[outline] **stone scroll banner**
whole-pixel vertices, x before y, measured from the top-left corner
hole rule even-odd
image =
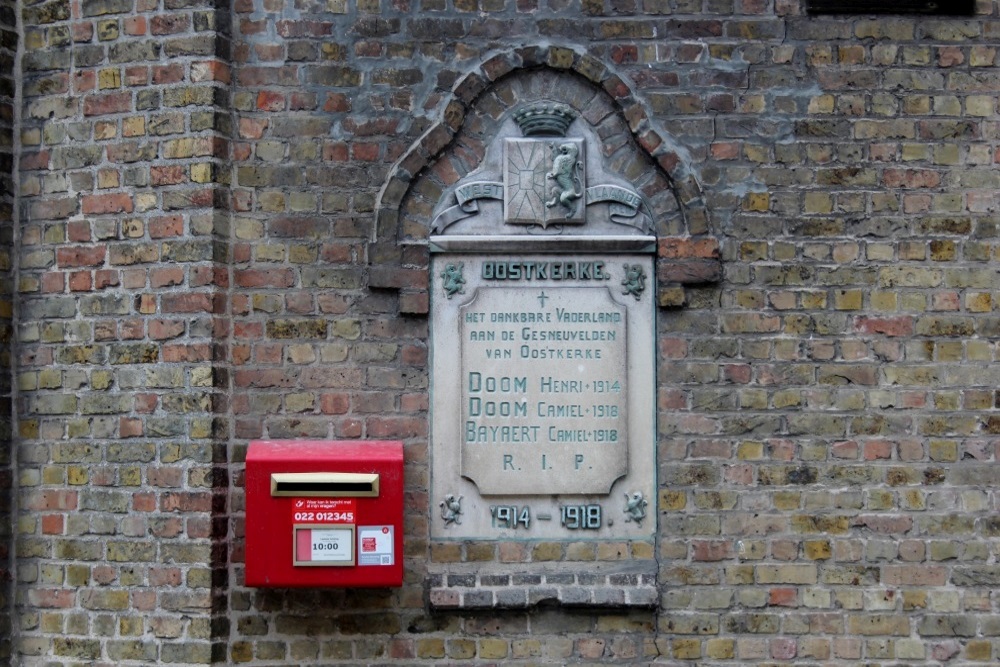
[[[641,215],[642,199],[636,192],[616,185],[595,185],[587,188],[584,192],[584,204],[588,207],[594,204],[608,203],[608,218],[614,223],[634,227],[645,233],[650,232],[648,216]],[[505,200],[505,187],[503,183],[486,181],[474,181],[461,186],[454,193],[455,204],[440,212],[433,222],[432,233],[439,234],[455,223],[480,213],[480,200]]]

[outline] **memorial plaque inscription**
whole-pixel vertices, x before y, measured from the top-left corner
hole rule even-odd
[[[635,277],[649,275],[652,259],[643,255],[607,257],[534,255],[511,257],[465,255],[440,257],[436,262],[436,290],[433,320],[433,449],[432,483],[441,515],[433,531],[440,537],[488,537],[511,531],[518,537],[579,537],[582,533],[646,536],[654,521],[643,522],[647,499],[653,497],[654,387],[651,295]]]
[[[613,301],[606,287],[593,288],[553,288],[516,287],[480,288],[473,301],[459,309],[462,345],[461,364],[462,396],[462,472],[484,495],[521,494],[608,493],[614,482],[626,472],[627,448],[626,308]]]

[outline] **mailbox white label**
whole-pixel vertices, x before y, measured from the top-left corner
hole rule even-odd
[[[350,527],[308,527],[296,529],[296,564],[311,565],[353,565],[354,561],[353,545],[354,537],[354,530]]]
[[[383,526],[362,526],[358,528],[358,542],[359,548],[358,565],[392,565],[394,561],[393,547],[394,543],[393,525]]]

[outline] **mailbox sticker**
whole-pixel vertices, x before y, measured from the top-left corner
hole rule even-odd
[[[352,499],[307,498],[295,498],[292,503],[292,521],[297,524],[354,524],[356,515],[356,501]]]
[[[394,565],[394,530],[392,525],[384,525],[382,526],[362,526],[358,528],[358,565]]]
[[[354,565],[354,554],[353,550],[354,534],[353,527],[295,527],[295,565]]]

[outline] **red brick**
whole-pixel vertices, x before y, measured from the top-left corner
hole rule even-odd
[[[352,107],[350,97],[342,93],[328,93],[324,105],[323,110],[329,112],[349,112]]]
[[[46,535],[61,535],[64,531],[64,523],[65,517],[61,514],[50,514],[41,516],[41,521],[42,533]]]
[[[67,223],[67,233],[69,241],[78,243],[91,241],[91,231],[89,222],[85,221],[71,221]]]
[[[184,232],[184,220],[182,216],[177,215],[152,218],[148,224],[148,229],[150,237],[155,239],[182,236]],[[184,167],[179,167],[183,173]]]
[[[149,24],[150,34],[155,35],[164,35],[175,34],[187,31],[190,26],[190,17],[186,14],[155,15],[150,19]]]
[[[164,362],[191,362],[210,361],[212,358],[210,345],[204,344],[184,344],[182,345],[165,345],[161,351]]]
[[[110,194],[92,195],[84,195],[82,198],[82,211],[86,214],[129,213],[133,211],[133,201],[131,196],[127,193],[108,193]]]
[[[187,181],[187,172],[186,167],[181,165],[171,165],[169,166],[156,166],[150,167],[150,181],[152,186],[173,185],[183,183]]]
[[[84,98],[84,116],[90,116],[105,115],[109,114],[124,113],[133,110],[132,93],[125,91],[121,92],[98,95],[91,95]]]
[[[96,73],[92,70],[85,70],[74,73],[73,80],[73,90],[77,93],[82,93],[91,91],[95,89],[97,84]]]
[[[160,499],[160,510],[164,512],[171,512],[175,511],[188,512],[204,512],[211,511],[212,507],[212,494],[209,492],[170,492],[162,495]]]
[[[888,317],[865,317],[856,318],[854,325],[855,330],[863,333],[876,334],[880,334],[892,337],[907,336],[912,335],[914,327],[913,318],[908,316]]]
[[[939,173],[931,170],[909,169],[886,169],[883,176],[883,181],[886,187],[895,188],[903,187],[908,188],[931,188],[936,187],[940,184],[941,178]]]
[[[773,588],[769,590],[768,605],[773,606],[794,607],[798,607],[798,592],[796,588],[782,587],[777,588]]]
[[[124,18],[124,31],[127,36],[141,36],[147,33],[147,21],[145,17],[141,16],[132,16]]]
[[[133,511],[142,512],[153,512],[156,508],[156,498],[155,494],[146,492],[147,493],[135,493],[132,497],[132,507]]]
[[[145,66],[131,66],[125,68],[124,79],[125,86],[143,86],[149,83],[149,68]]]
[[[258,110],[267,111],[281,111],[285,109],[286,100],[284,94],[273,91],[259,91],[256,102]]]
[[[73,267],[98,266],[105,262],[106,254],[106,246],[101,245],[97,246],[76,246],[61,248],[57,249],[57,262],[60,267],[68,268]]]
[[[259,139],[263,136],[264,132],[267,128],[269,123],[267,119],[247,118],[241,118],[239,121],[239,129],[240,137],[248,139]]]
[[[69,274],[69,278],[68,283],[70,291],[90,291],[93,286],[91,271],[77,271]]]
[[[235,271],[234,276],[235,284],[240,287],[253,288],[271,287],[280,288],[285,288],[293,286],[295,281],[295,273],[290,269],[276,269],[248,269]]]
[[[27,588],[28,604],[41,608],[70,608],[74,606],[75,600],[75,590],[57,589]]]
[[[22,153],[19,162],[20,167],[22,171],[41,170],[45,170],[49,169],[50,152],[45,150],[34,152],[26,152]]]
[[[31,491],[25,504],[26,509],[39,511],[44,510],[75,510],[78,505],[78,495],[77,491],[59,490]]]
[[[141,437],[143,434],[143,425],[141,419],[129,418],[123,417],[119,419],[119,437],[123,438],[134,437]]]
[[[66,287],[66,273],[55,271],[49,271],[41,276],[41,291],[44,293],[62,293]]]
[[[668,237],[660,240],[658,244],[659,256],[663,258],[678,259],[696,258],[701,259],[718,259],[720,251],[718,241],[713,238],[690,239],[686,238]]]
[[[182,335],[185,331],[186,327],[184,322],[179,320],[151,320],[148,325],[149,331],[149,337],[153,340],[162,340],[174,338]]]
[[[183,284],[184,280],[184,269],[177,267],[167,267],[163,268],[150,269],[149,276],[150,287],[157,288]]]
[[[181,313],[214,312],[213,294],[204,293],[187,293],[185,294],[164,294],[161,298],[161,312],[166,313]]]

